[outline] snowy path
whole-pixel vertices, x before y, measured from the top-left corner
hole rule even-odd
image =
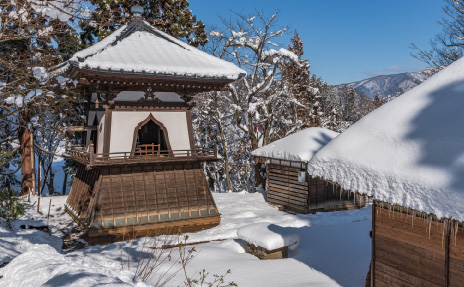
[[[371,226],[370,207],[357,210],[307,215],[294,215],[279,211],[265,202],[262,194],[230,193],[226,194],[213,194],[222,216],[221,224],[214,228],[189,235],[189,242],[195,242],[222,239],[224,240],[195,245],[198,254],[188,266],[189,276],[205,268],[211,274],[223,274],[230,268],[232,273],[225,278],[226,282],[233,281],[240,286],[339,286],[362,286],[369,267],[370,255],[370,242],[369,233]],[[0,275],[5,276],[0,281],[1,286],[92,286],[98,283],[106,283],[112,286],[154,286],[154,278],[148,284],[132,281],[132,271],[120,270],[122,245],[127,247],[129,243],[116,243],[105,246],[94,246],[63,254],[59,245],[62,228],[69,230],[74,225],[61,207],[67,197],[52,197],[52,208],[50,222],[53,237],[36,230],[18,230],[17,225],[27,223],[40,225],[46,222],[49,200],[43,197],[41,207],[42,215],[36,213],[35,206],[28,208],[27,216],[15,223],[15,233],[0,228],[0,260],[7,262],[16,257],[10,264],[0,270]],[[271,260],[260,260],[245,252],[246,243],[236,237],[238,228],[257,222],[270,222],[273,229],[298,234],[302,240],[297,247],[289,251],[289,259]],[[182,274],[178,273],[169,286],[178,286],[183,280]],[[20,275],[34,265],[34,274],[27,278]],[[133,242],[138,249],[142,244],[142,238]],[[131,256],[132,265],[137,260]],[[127,258],[125,251],[122,258]],[[39,243],[48,245],[33,245]]]

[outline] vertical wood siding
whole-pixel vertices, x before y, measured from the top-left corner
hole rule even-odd
[[[306,182],[298,182],[298,175],[299,171],[306,172],[306,163],[300,163],[300,167],[271,164],[268,165],[267,193],[268,202],[284,206],[292,210],[299,212],[304,212],[329,211],[350,209],[362,207],[366,204],[360,197],[348,191],[343,190],[339,187],[318,178],[310,178],[306,173]]]
[[[458,227],[458,233],[454,234],[454,227],[446,222],[437,221],[383,208],[379,206],[375,206],[373,243],[375,247],[373,252],[374,278],[374,286],[464,286],[464,235],[462,227]]]

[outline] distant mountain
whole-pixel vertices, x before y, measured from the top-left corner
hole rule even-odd
[[[354,87],[359,93],[363,93],[370,97],[374,97],[377,92],[383,97],[385,96],[402,94],[418,85],[430,77],[430,76],[424,73],[398,73],[400,74],[381,75],[359,81],[340,85],[341,86],[346,86],[350,85]]]

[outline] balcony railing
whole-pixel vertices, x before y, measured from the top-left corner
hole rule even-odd
[[[116,165],[125,164],[150,163],[171,162],[207,161],[214,161],[218,160],[216,146],[214,149],[208,148],[198,148],[187,150],[176,150],[144,151],[140,150],[133,152],[96,153],[93,152],[94,148],[92,144],[87,151],[84,146],[78,145],[66,145],[66,151],[65,155],[77,161],[90,167],[93,166]]]

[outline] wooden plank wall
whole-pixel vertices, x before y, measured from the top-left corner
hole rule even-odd
[[[85,165],[79,164],[76,175],[74,178],[72,187],[66,202],[72,209],[76,214],[80,220],[84,222],[88,219],[89,213],[88,214],[89,209],[88,208],[93,195],[95,191],[94,189],[96,181],[97,182],[100,175],[100,169],[96,168],[91,170],[86,170]]]
[[[302,171],[306,172],[306,163],[299,163],[299,167],[274,164],[268,164],[267,195],[268,202],[284,206],[292,210],[303,213],[321,211],[330,211],[352,209],[361,207],[365,205],[365,201],[361,201],[361,198],[353,193],[343,190],[339,187],[318,178],[310,178],[306,173],[306,182],[298,182],[298,172]]]
[[[373,216],[374,220],[373,235],[373,266],[374,286],[464,286],[464,235],[462,226],[458,228],[458,232],[455,234],[455,227],[448,228],[448,222],[443,223],[439,221],[391,210],[385,207],[375,206]]]
[[[320,211],[331,211],[353,209],[361,207],[365,205],[365,201],[363,198],[356,194],[346,190],[344,190],[340,187],[319,178],[311,178],[309,182],[309,209],[311,212]]]
[[[102,179],[92,228],[111,228],[149,224],[178,220],[220,215],[207,185],[205,177],[199,163],[180,163],[176,164],[153,165],[118,167],[109,167],[101,168]]]
[[[271,203],[281,205],[299,212],[308,212],[308,182],[298,182],[298,172],[301,170],[305,170],[307,164],[301,163],[300,168],[273,164],[269,164],[267,168],[268,172],[267,187],[267,200]]]

